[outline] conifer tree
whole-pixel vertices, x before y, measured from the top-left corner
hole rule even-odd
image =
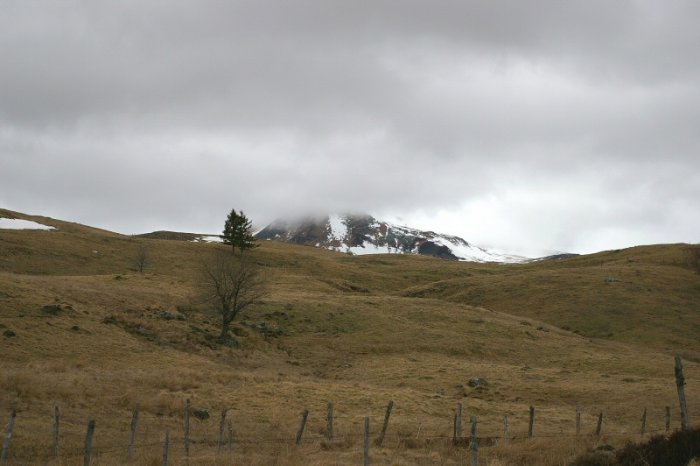
[[[226,220],[223,232],[221,236],[224,244],[231,245],[234,253],[237,247],[242,255],[246,249],[252,249],[258,246],[252,232],[252,223],[241,210],[238,214],[235,209],[232,209]]]

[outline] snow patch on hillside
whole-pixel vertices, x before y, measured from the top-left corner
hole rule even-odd
[[[200,235],[196,237],[190,242],[200,242],[215,243],[213,242],[219,243],[223,242],[223,239],[218,235]]]
[[[21,230],[53,230],[56,228],[49,226],[45,225],[32,221],[22,220],[18,219],[0,218],[0,229]]]

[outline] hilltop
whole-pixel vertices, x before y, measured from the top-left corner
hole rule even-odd
[[[456,404],[480,419],[480,436],[501,437],[503,415],[509,415],[511,436],[523,437],[530,405],[537,408],[536,440],[482,449],[482,456],[495,464],[563,464],[599,440],[588,436],[571,443],[575,405],[583,406],[583,427],[589,434],[600,411],[605,412],[604,442],[619,445],[632,435],[639,439],[639,421],[643,408],[649,408],[649,430],[663,430],[665,405],[672,407],[674,426],[678,419],[672,355],[683,353],[691,421],[700,417],[700,312],[700,277],[684,264],[685,245],[655,245],[551,261],[520,264],[471,263],[400,254],[361,256],[267,240],[250,254],[267,274],[269,293],[234,324],[240,348],[217,344],[217,316],[196,300],[201,261],[223,244],[127,236],[60,220],[0,210],[0,217],[13,217],[49,226],[54,230],[0,230],[0,334],[2,357],[0,380],[0,414],[7,416],[11,407],[19,409],[11,455],[23,464],[29,456],[43,465],[50,452],[51,409],[58,404],[64,417],[62,452],[68,457],[80,458],[87,418],[96,418],[99,464],[123,464],[132,407],[141,406],[136,464],[158,463],[165,427],[172,429],[174,461],[182,460],[183,401],[210,412],[211,419],[193,422],[192,464],[226,463],[215,455],[219,412],[227,407],[235,429],[234,461],[249,464],[357,464],[361,459],[361,433],[363,418],[370,415],[375,438],[389,398],[395,403],[386,443],[372,447],[373,464],[459,464],[467,453],[450,445]],[[333,400],[336,412],[336,441],[324,441],[326,403]],[[302,447],[293,447],[302,409],[311,411]],[[142,275],[132,265],[138,247],[147,250],[151,262]],[[469,386],[472,378],[485,379],[486,385]]]

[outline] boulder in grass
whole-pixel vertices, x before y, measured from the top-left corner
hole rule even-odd
[[[473,377],[469,379],[468,384],[470,387],[475,388],[480,387],[484,387],[487,385],[487,381],[485,379],[476,377]]]

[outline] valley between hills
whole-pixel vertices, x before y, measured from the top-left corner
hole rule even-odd
[[[691,425],[700,421],[700,275],[686,264],[687,244],[652,245],[549,261],[515,264],[461,262],[398,254],[360,256],[267,240],[248,253],[264,272],[267,293],[232,324],[238,346],[218,343],[218,315],[196,299],[202,259],[226,245],[173,239],[138,238],[63,221],[0,209],[0,217],[23,219],[51,226],[54,230],[0,230],[0,414],[3,426],[14,408],[17,413],[8,464],[77,464],[83,460],[86,422],[96,420],[92,465],[126,464],[132,409],[140,408],[132,464],[162,464],[164,433],[170,430],[170,464],[323,465],[363,463],[363,421],[369,416],[372,440],[378,437],[389,399],[394,403],[384,442],[370,446],[371,465],[468,465],[469,452],[463,445],[453,445],[455,409],[463,407],[463,436],[469,436],[469,417],[476,416],[482,445],[479,465],[565,465],[592,448],[641,440],[640,424],[646,408],[646,435],[665,432],[665,409],[670,406],[672,429],[679,425],[679,406],[674,375],[674,355],[682,356]],[[218,449],[220,416],[223,409],[232,424],[232,451]],[[62,414],[58,461],[52,461],[52,413],[56,405]],[[189,459],[185,455],[183,425],[186,399],[200,416],[190,419]],[[142,274],[133,267],[138,249],[147,250],[149,261]],[[334,404],[333,439],[326,439],[328,401]],[[310,412],[299,446],[295,443],[303,410]],[[528,439],[529,407],[535,408],[533,439]],[[508,416],[510,442],[503,442],[503,416]],[[576,405],[581,408],[581,432],[575,434]],[[594,435],[599,413],[604,413],[601,436]]]

